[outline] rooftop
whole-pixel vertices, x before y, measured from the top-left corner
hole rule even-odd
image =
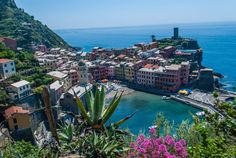
[[[74,91],[78,97],[81,97],[85,92],[86,91],[85,88],[88,90],[92,89],[92,84],[89,84],[85,85],[78,85],[74,86],[68,90],[68,94],[69,93],[72,95],[74,95]],[[65,95],[62,95],[62,99],[64,96]]]
[[[59,81],[56,81],[51,84],[50,85],[50,89],[52,89],[56,90],[62,87],[63,85],[63,83]]]
[[[2,58],[0,58],[0,63],[5,63],[13,61],[13,60]]]
[[[51,76],[54,77],[61,79],[67,76],[68,75],[59,71],[52,71],[46,74]]]
[[[6,119],[10,118],[12,114],[17,113],[21,113],[21,114],[25,113],[29,113],[29,111],[27,110],[25,110],[21,107],[15,106],[13,106],[5,110],[5,114],[4,115]]]
[[[29,84],[31,83],[25,80],[21,80],[21,81],[16,82],[12,84],[11,85],[11,86],[16,87],[18,88],[28,84]]]
[[[171,66],[166,66],[166,69],[169,70],[175,70],[176,71],[180,69],[182,67],[180,65],[174,64],[169,65]]]

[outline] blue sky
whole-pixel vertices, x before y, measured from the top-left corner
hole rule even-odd
[[[32,0],[16,0],[18,7],[22,8],[27,12],[53,29],[78,28],[108,27],[113,26],[124,26],[147,25],[169,24],[178,23],[187,23],[208,22],[231,21],[236,21],[236,0],[160,0]]]

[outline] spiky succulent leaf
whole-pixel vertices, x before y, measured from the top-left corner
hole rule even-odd
[[[86,120],[88,124],[92,125],[92,122],[88,114],[87,113],[87,112],[82,102],[79,97],[78,97],[74,91],[73,90],[74,94],[74,95],[76,99],[77,106],[79,107],[81,114],[85,120]]]
[[[126,121],[132,117],[133,117],[136,112],[135,112],[130,115],[122,119],[115,123],[114,124],[115,127],[118,127]]]
[[[100,120],[102,113],[104,109],[105,94],[105,90],[104,86],[102,86],[99,97],[99,107],[100,105],[98,113],[99,117]]]
[[[119,99],[115,99],[115,100],[112,105],[111,103],[108,108],[104,114],[104,116],[102,118],[102,124],[105,124],[107,120],[111,117],[118,105],[122,96],[122,92],[119,97],[117,98]]]
[[[98,88],[97,86],[96,88],[95,97],[93,107],[94,105],[94,112],[92,116],[93,123],[96,124],[99,118],[99,113],[101,106],[99,105],[100,101],[100,93],[101,93],[99,89]]]
[[[93,112],[93,108],[92,107],[93,101],[91,95],[90,91],[89,93],[86,87],[85,89],[86,93],[85,96],[86,94],[86,101],[88,109],[89,114],[91,115]],[[93,95],[93,94],[92,93],[92,95]]]
[[[110,101],[110,105],[114,104],[115,101],[117,97],[118,93],[117,91],[111,102]],[[110,106],[107,107],[104,109],[102,115],[102,119],[104,116],[104,115],[109,107]]]

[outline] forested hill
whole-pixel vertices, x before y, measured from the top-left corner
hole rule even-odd
[[[28,48],[32,41],[36,44],[45,44],[48,48],[55,47],[61,47],[66,48],[70,47],[64,40],[45,25],[44,25],[39,21],[34,19],[34,17],[24,12],[24,10],[17,7],[15,1],[13,0],[0,0],[0,37],[8,37],[13,38],[17,40],[18,47],[27,48]]]

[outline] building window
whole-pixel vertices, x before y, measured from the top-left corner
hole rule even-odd
[[[15,118],[13,118],[13,122],[16,123],[17,123],[17,119]]]
[[[10,64],[13,66],[13,63]]]
[[[8,70],[5,70],[5,73],[8,73]]]
[[[5,67],[7,67],[7,64],[4,64]]]
[[[12,68],[12,71],[14,71],[14,68]]]

